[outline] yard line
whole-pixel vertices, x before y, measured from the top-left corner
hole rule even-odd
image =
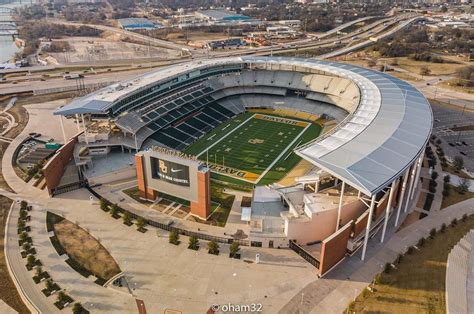
[[[302,135],[310,126],[312,124],[307,124],[307,126],[302,130],[298,136],[294,138],[292,142],[287,146],[267,168],[257,179],[256,182],[257,184],[268,172],[281,158],[288,150]]]
[[[199,157],[207,151],[213,147],[217,144],[221,142],[222,140],[226,138],[230,135],[235,131],[241,127],[245,124],[255,116],[255,114],[254,114],[238,126],[226,134],[225,136],[221,137],[218,141],[214,142],[211,146],[209,146],[203,151],[197,155],[195,156],[198,157]]]

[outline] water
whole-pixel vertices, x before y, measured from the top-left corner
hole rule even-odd
[[[16,52],[20,51],[20,50],[16,45],[13,38],[10,36],[0,36],[0,63],[9,62],[14,56]],[[20,2],[14,2],[16,3],[4,4],[0,4],[0,6],[5,7],[14,8],[20,6]],[[0,21],[5,20],[11,20],[11,17],[2,15],[1,17],[0,15]]]
[[[7,36],[0,36],[0,63],[10,62],[8,61],[13,57],[15,53],[19,51],[18,47],[17,47],[12,38],[13,37]]]

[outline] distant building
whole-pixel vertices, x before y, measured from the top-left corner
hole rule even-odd
[[[67,4],[98,4],[103,2],[103,0],[67,0]]]
[[[280,20],[273,23],[275,24],[282,25],[291,27],[296,28],[300,28],[301,26],[301,21],[299,20]]]
[[[237,48],[244,45],[246,43],[239,38],[230,38],[232,39],[219,40],[211,41],[207,42],[206,47],[206,48],[211,49],[216,49],[223,48],[221,49],[230,48]]]
[[[162,27],[162,25],[153,23],[153,22],[145,18],[124,18],[118,20],[119,23],[121,28],[127,30],[149,29],[153,29]]]
[[[215,9],[213,10],[200,10],[195,13],[197,17],[208,22],[212,24],[214,23],[231,22],[237,22],[248,21],[252,19],[246,15],[238,14],[235,12],[222,9]]]

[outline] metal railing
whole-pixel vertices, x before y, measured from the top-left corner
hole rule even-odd
[[[148,225],[168,231],[176,230],[179,234],[191,237],[191,236],[195,236],[199,239],[209,241],[214,241],[218,243],[231,244],[235,242],[242,246],[250,246],[250,240],[238,240],[231,238],[215,236],[203,233],[188,230],[173,226],[173,222],[166,224],[151,220],[129,211],[118,206],[118,212],[122,213],[127,212],[130,214],[130,218],[137,219],[141,217],[145,219]],[[100,200],[102,197],[94,190],[87,184],[86,187],[90,193]]]
[[[315,267],[319,269],[320,265],[320,261],[300,246],[293,241],[291,239],[289,242],[289,248],[296,252],[299,255],[304,259]]]

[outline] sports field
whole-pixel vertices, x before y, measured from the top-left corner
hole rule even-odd
[[[208,161],[213,174],[212,178],[237,183],[257,184],[262,185],[272,183],[279,180],[299,162],[300,158],[292,152],[293,148],[318,136],[321,130],[320,126],[311,122],[259,113],[245,112],[218,127],[186,149],[186,153],[198,156],[202,161]]]

